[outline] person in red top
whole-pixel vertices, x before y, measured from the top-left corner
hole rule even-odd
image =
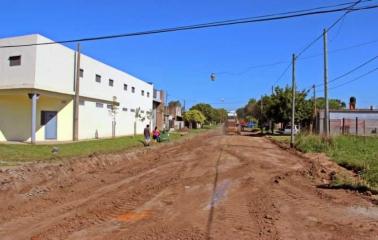
[[[158,142],[160,142],[160,132],[156,126],[155,128],[152,133],[153,133],[153,139]]]

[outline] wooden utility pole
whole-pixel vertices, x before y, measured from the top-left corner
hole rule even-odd
[[[292,107],[291,126],[291,134],[290,145],[293,149],[294,146],[295,140],[295,135],[294,131],[295,127],[295,96],[296,90],[295,67],[296,57],[294,53],[292,56]]]
[[[317,112],[316,95],[316,86],[314,83],[313,88],[313,125],[314,125],[311,130],[312,133],[316,131],[317,125]]]
[[[73,116],[74,114],[73,129],[73,139],[74,141],[78,141],[79,119],[79,115],[80,95],[80,43],[77,44],[76,61],[76,66],[75,83],[75,87],[74,106],[74,111]]]
[[[323,33],[324,51],[324,94],[325,102],[324,121],[324,125],[325,135],[328,139],[330,131],[329,126],[330,119],[329,112],[329,108],[328,89],[328,59],[327,40],[327,29],[324,29]]]
[[[263,123],[263,98],[261,95],[260,106],[260,120],[261,134],[265,133],[264,132]]]

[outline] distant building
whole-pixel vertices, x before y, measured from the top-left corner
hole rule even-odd
[[[167,106],[166,123],[168,129],[173,129],[178,130],[184,128],[185,125],[182,113],[182,109],[181,105],[173,104],[171,104]]]
[[[52,140],[57,141],[73,141],[75,80],[77,55],[75,51],[60,44],[50,44],[34,46],[5,48],[0,48],[0,141],[31,141],[34,135],[36,141]],[[80,97],[78,117],[78,139],[102,138],[111,137],[113,132],[113,120],[115,120],[115,136],[132,135],[136,126],[136,133],[142,133],[145,125],[154,122],[153,115],[153,102],[159,102],[158,97],[154,97],[153,85],[143,81],[127,73],[114,68],[81,53],[80,66]],[[0,46],[45,43],[54,42],[40,35],[36,34],[24,36],[0,39]],[[155,112],[155,117],[160,119],[161,107],[156,104],[160,112]],[[35,133],[31,127],[35,125]]]
[[[378,135],[378,110],[370,109],[358,109],[356,110],[330,110],[330,116],[329,127],[331,135],[349,134],[356,135],[367,135],[365,136],[374,135]],[[324,117],[324,110],[320,110],[317,115],[316,120],[316,132],[319,134],[325,134],[324,126],[325,122]]]
[[[152,124],[152,129],[155,129],[153,128],[158,127],[158,129],[164,129],[164,117],[165,111],[164,113],[165,107],[164,108],[165,102],[165,92],[162,90],[158,90],[154,89],[153,96],[153,118],[154,120]]]

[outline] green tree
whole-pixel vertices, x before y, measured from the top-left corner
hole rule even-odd
[[[220,109],[215,109],[217,113],[218,118],[216,122],[219,123],[221,123],[225,122],[228,116],[228,112],[227,110],[223,108],[218,108]]]
[[[330,110],[337,110],[344,109],[346,106],[345,102],[340,101],[342,100],[336,99],[329,99],[329,106]],[[324,97],[320,97],[316,99],[317,108],[320,109],[324,109],[325,107],[325,101]]]
[[[205,117],[206,118],[205,122],[206,124],[210,124],[214,122],[216,122],[217,118],[217,114],[215,109],[209,104],[201,103],[200,103],[193,106],[192,106],[190,110],[197,110],[201,112]]]
[[[199,110],[193,109],[194,110],[190,110],[186,112],[185,112],[183,117],[185,121],[187,121],[189,124],[189,128],[191,128],[194,126],[192,125],[198,123],[203,124],[205,122],[206,118]]]

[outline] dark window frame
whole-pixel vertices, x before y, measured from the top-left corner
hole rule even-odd
[[[109,83],[108,84],[110,87],[114,87],[114,80],[113,79],[109,79]]]
[[[21,66],[21,55],[17,55],[13,56],[10,56],[9,59],[9,65],[10,67],[17,66]]]
[[[95,76],[95,80],[97,83],[101,83],[101,77],[102,79],[101,75],[97,74]]]

